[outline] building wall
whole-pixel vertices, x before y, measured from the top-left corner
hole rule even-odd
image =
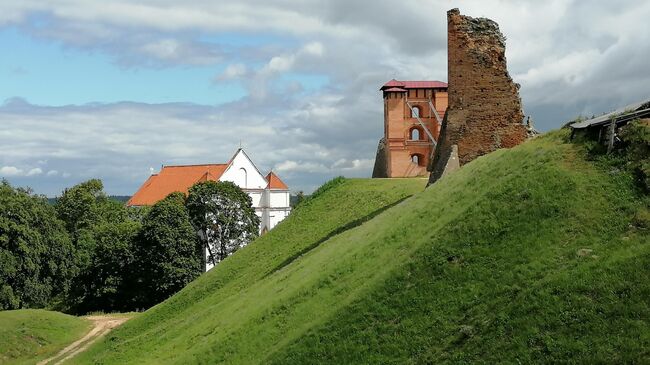
[[[505,53],[505,39],[495,22],[484,18],[473,18],[461,15],[457,9],[448,11],[448,72],[449,82],[448,107],[432,169],[431,183],[441,176],[451,153],[453,144],[457,146],[460,166],[480,156],[501,148],[513,147],[527,139],[527,132],[523,122],[523,114],[518,91],[520,86],[513,82],[507,71]]]
[[[270,190],[269,195],[270,195],[269,208],[285,208],[290,206],[290,195],[289,191],[285,190]]]
[[[418,108],[420,112],[419,116],[423,123],[436,140],[441,127],[427,101],[431,100],[439,116],[443,116],[447,107],[447,92],[439,89],[408,89],[407,92],[384,92],[384,121],[386,161],[387,169],[386,173],[387,177],[403,177],[424,176],[428,174],[426,167],[429,163],[432,155],[432,142],[416,118],[412,116],[412,112],[408,105],[407,101],[414,107]],[[410,132],[416,128],[419,132],[419,139],[414,140]],[[419,160],[417,164],[412,161],[412,155],[418,155]]]
[[[242,150],[239,150],[234,157],[230,165],[220,178],[221,181],[231,181],[243,189],[263,189],[266,187],[267,183],[265,179],[254,165]]]
[[[291,210],[290,205],[290,194],[289,190],[272,190],[267,188],[268,183],[245,153],[240,150],[233,159],[231,164],[221,177],[219,181],[230,181],[236,184],[250,196],[255,213],[260,219],[259,234],[263,233],[273,228],[280,222],[288,216]],[[209,264],[206,259],[206,271],[211,269],[213,265]],[[208,257],[206,248],[206,258]]]

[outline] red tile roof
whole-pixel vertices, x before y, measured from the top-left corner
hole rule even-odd
[[[393,79],[383,85],[380,89],[381,90],[392,88],[414,89],[417,88],[421,89],[438,88],[447,88],[448,84],[444,82],[438,81],[400,81]]]
[[[266,177],[267,182],[268,180],[268,185],[269,189],[287,190],[289,189],[287,185],[276,175],[271,171]]]
[[[159,174],[151,175],[135,194],[131,197],[127,203],[128,206],[135,206],[152,205],[161,200],[173,192],[177,191],[187,194],[189,188],[197,182],[210,180],[217,181],[221,176],[227,167],[227,164],[205,164],[203,165],[163,166]]]

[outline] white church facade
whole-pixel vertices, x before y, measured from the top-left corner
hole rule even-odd
[[[251,197],[253,206],[260,219],[260,234],[266,233],[288,216],[291,210],[290,205],[290,192],[288,186],[273,172],[263,175],[241,147],[236,152],[227,164],[177,165],[164,165],[159,173],[151,175],[127,202],[127,206],[150,206],[175,191],[186,194],[191,186],[202,181],[232,181]]]

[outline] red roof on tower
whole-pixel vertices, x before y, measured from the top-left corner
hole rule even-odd
[[[288,190],[288,186],[276,175],[271,171],[266,177],[267,182],[268,180],[268,185],[269,189]]]
[[[400,81],[393,79],[383,85],[379,90],[384,90],[392,88],[413,89],[420,88],[418,89],[441,88],[447,88],[448,84],[444,82],[438,81]]]

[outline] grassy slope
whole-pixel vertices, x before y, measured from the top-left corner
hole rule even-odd
[[[220,271],[210,272],[174,298],[126,325],[78,360],[87,363],[299,363],[373,363],[544,362],[640,362],[650,357],[650,249],[647,233],[631,224],[635,214],[647,208],[647,201],[636,195],[626,174],[602,170],[584,161],[577,147],[563,143],[558,132],[507,151],[501,150],[477,160],[423,192],[375,217],[361,226],[332,237],[276,271],[271,268],[317,241],[299,243],[290,231],[267,236],[268,251],[261,242],[238,254]],[[329,197],[334,204],[342,205],[361,192]],[[327,222],[332,217],[323,210],[316,219],[303,210],[304,217]],[[340,206],[335,215],[345,214],[347,208]],[[362,181],[356,188],[365,189]]]
[[[143,357],[153,364],[199,345],[209,347],[213,344],[205,334],[218,331],[222,325],[221,320],[236,321],[230,314],[220,313],[221,307],[236,300],[239,295],[266,278],[277,276],[276,272],[282,272],[285,267],[305,253],[341,232],[359,225],[406,198],[424,189],[426,179],[377,180],[347,179],[318,194],[318,199],[310,199],[305,202],[284,221],[267,234],[223,262],[166,302],[151,309],[138,318],[130,321],[109,336],[110,341],[104,341],[87,353],[74,360],[82,362],[94,358],[104,361],[120,363],[124,361],[143,362]],[[174,353],[168,353],[167,348],[175,348]],[[110,353],[101,352],[109,348]],[[271,299],[271,296],[259,300]]]
[[[17,310],[0,312],[0,364],[34,364],[38,361],[53,355],[70,343],[83,336],[91,328],[91,322],[81,318],[44,310]]]

